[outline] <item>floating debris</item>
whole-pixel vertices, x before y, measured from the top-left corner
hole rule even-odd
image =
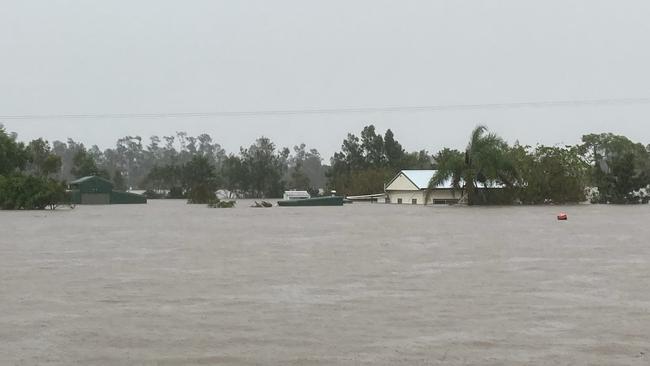
[[[236,205],[236,201],[222,201],[218,199],[216,199],[209,202],[208,205],[209,208],[232,208]]]

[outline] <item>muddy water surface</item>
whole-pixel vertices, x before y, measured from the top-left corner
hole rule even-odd
[[[176,201],[153,201],[143,206],[88,206],[69,211],[43,212],[0,212],[0,365],[312,365],[479,364],[483,365],[562,364],[650,365],[650,207],[589,206],[480,208],[399,206],[358,204],[343,207],[251,209],[242,201],[236,209],[209,209]],[[554,216],[561,210],[570,213],[568,222],[558,222]]]

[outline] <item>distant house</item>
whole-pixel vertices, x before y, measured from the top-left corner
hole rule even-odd
[[[89,176],[81,178],[70,183],[71,201],[74,204],[92,204],[96,205],[117,204],[146,204],[147,200],[144,196],[137,194],[118,191],[113,191],[113,184],[109,181],[103,178],[96,176]]]
[[[430,181],[437,171],[435,170],[401,170],[385,187],[385,203],[402,204],[451,204],[458,203],[461,196],[461,191],[453,188],[451,181],[446,181],[432,189],[427,200],[427,189]]]

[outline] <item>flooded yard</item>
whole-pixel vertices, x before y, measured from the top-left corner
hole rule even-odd
[[[142,206],[85,206],[53,212],[0,212],[0,365],[396,365],[476,364],[487,365],[560,364],[645,365],[650,364],[650,206],[495,207],[489,208],[405,206],[356,203],[342,207],[323,207],[251,209],[244,200],[234,209],[210,209],[177,201],[154,201]],[[570,214],[567,223],[555,220],[559,210]]]

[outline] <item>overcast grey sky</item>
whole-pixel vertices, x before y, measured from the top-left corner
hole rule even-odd
[[[650,1],[492,0],[394,0],[296,1],[197,0],[187,1],[137,0],[85,1],[43,0],[0,0],[0,115],[202,112],[499,103],[532,101],[650,97]],[[230,152],[264,134],[282,147],[304,142],[320,150],[326,158],[338,149],[347,132],[357,132],[369,122],[381,129],[392,128],[407,150],[463,147],[472,127],[482,122],[512,142],[556,144],[577,142],[583,133],[612,131],[650,144],[650,104],[633,105],[502,109],[342,114],[115,120],[0,120],[9,129],[25,140],[43,136],[50,140],[72,138],[107,148],[123,135],[166,135],[183,129],[192,135],[207,131]]]

